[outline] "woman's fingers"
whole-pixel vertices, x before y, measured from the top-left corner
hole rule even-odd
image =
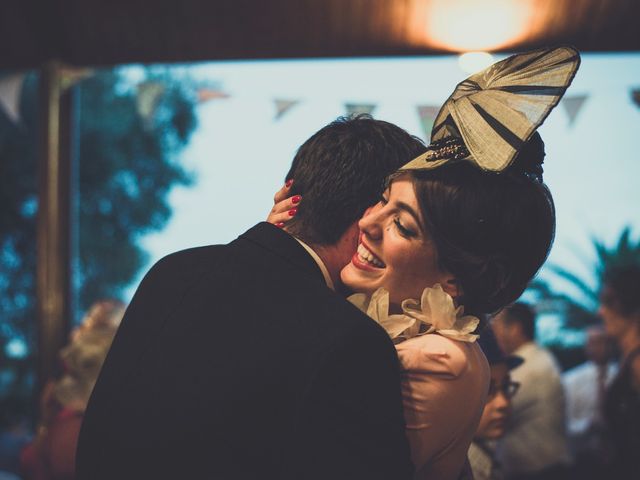
[[[274,196],[274,203],[275,203],[268,216],[267,221],[268,222],[282,228],[287,222],[295,216],[301,199],[300,195],[289,196],[289,192],[293,181],[289,180]]]
[[[289,210],[291,211],[275,214],[271,214],[268,219],[268,222],[273,224],[281,228],[285,226],[288,221],[292,219],[295,215],[297,213],[295,209]]]
[[[297,195],[285,199],[275,204],[268,216],[267,221],[270,223],[277,224],[281,222],[285,223],[296,215],[298,206],[299,206],[301,200],[301,196]]]
[[[289,194],[292,184],[293,186],[293,179],[289,179],[283,186],[280,190],[278,190],[274,196],[274,204],[276,204],[284,200],[289,197],[290,197],[290,192]]]

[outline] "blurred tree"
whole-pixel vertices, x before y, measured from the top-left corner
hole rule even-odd
[[[572,330],[581,330],[600,321],[596,313],[599,305],[599,296],[604,276],[610,268],[633,263],[640,264],[640,240],[636,241],[631,239],[631,227],[625,227],[614,245],[609,247],[601,240],[593,238],[592,243],[596,255],[594,264],[590,262],[589,269],[592,273],[592,279],[584,278],[559,265],[550,264],[546,265],[546,269],[567,282],[573,287],[575,294],[562,293],[552,289],[547,281],[539,279],[534,280],[529,287],[529,291],[537,297],[536,308],[540,313],[548,313],[559,315],[563,320],[563,329]]]
[[[141,83],[136,83],[120,69],[100,71],[78,84],[77,131],[78,169],[78,260],[76,266],[79,306],[82,311],[97,298],[119,297],[122,291],[134,278],[148,258],[138,242],[145,233],[163,228],[171,214],[167,194],[174,185],[190,185],[192,178],[179,163],[179,155],[188,142],[197,122],[194,109],[197,98],[194,86],[188,79],[175,77],[164,71],[145,70]],[[30,363],[30,350],[19,345],[34,345],[36,245],[35,230],[37,207],[36,153],[37,137],[37,77],[29,74],[22,89],[19,122],[12,122],[0,108],[0,397],[11,393],[22,395],[30,388],[26,369],[14,363]],[[157,85],[156,94],[150,100],[145,98],[143,85]]]
[[[588,311],[596,311],[599,304],[599,297],[602,286],[602,280],[609,269],[630,264],[640,264],[640,239],[634,242],[631,237],[631,227],[627,226],[622,231],[618,239],[613,246],[609,247],[601,240],[594,238],[592,243],[596,256],[595,262],[590,267],[596,282],[591,284],[587,279],[582,278],[571,271],[561,266],[552,264],[548,266],[549,270],[568,282],[580,293],[582,297],[572,296],[570,299],[576,306]]]
[[[192,180],[179,163],[178,155],[187,143],[196,125],[194,110],[197,95],[191,86],[161,74],[150,74],[137,86],[133,88],[123,80],[116,71],[97,75],[83,82],[80,89],[79,156],[79,270],[80,305],[83,310],[98,298],[119,296],[123,287],[127,286],[147,260],[146,253],[139,247],[138,240],[148,232],[162,229],[171,215],[167,194],[175,184],[190,184]],[[155,95],[147,94],[150,87]]]

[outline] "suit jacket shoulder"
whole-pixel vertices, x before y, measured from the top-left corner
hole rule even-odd
[[[373,468],[383,463],[387,472],[410,458],[404,438],[397,361],[392,343],[381,328],[352,305],[328,289],[315,262],[294,239],[272,225],[260,224],[229,244],[190,249],[164,257],[145,276],[131,302],[96,385],[85,417],[78,453],[79,479],[86,478],[206,478],[320,478],[292,460],[291,453],[314,444],[316,448],[318,472],[345,467],[345,471]],[[367,444],[372,467],[364,467],[361,458],[335,452],[343,438],[340,429],[353,427],[351,441]],[[368,424],[358,412],[358,405],[371,419],[375,411],[381,421]],[[387,453],[374,448],[382,436]]]

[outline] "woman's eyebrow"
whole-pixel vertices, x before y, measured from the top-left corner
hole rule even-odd
[[[413,217],[419,227],[424,230],[423,227],[422,223],[419,216],[412,207],[404,202],[400,201],[395,201],[397,202],[394,202],[397,208],[405,211]]]

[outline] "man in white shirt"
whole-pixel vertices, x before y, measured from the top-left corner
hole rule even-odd
[[[547,480],[565,478],[566,470],[570,460],[565,427],[565,399],[559,369],[554,358],[549,351],[535,343],[535,315],[531,307],[523,303],[516,303],[500,312],[493,320],[493,326],[499,345],[507,354],[521,357],[525,360],[522,365],[512,370],[511,375],[514,381],[520,383],[520,390],[512,402],[512,413],[507,429],[497,453],[507,479],[543,479]]]
[[[603,442],[603,425],[602,410],[605,393],[607,388],[617,372],[617,366],[612,360],[612,347],[611,340],[601,326],[588,328],[587,333],[587,340],[585,346],[585,351],[588,361],[566,372],[562,377],[567,400],[567,426],[570,444],[575,461],[576,472],[583,478],[587,475],[592,475],[596,469],[602,468]]]

